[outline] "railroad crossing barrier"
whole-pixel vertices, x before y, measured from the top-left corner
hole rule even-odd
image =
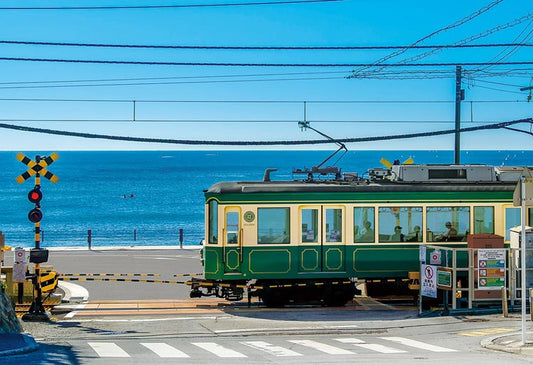
[[[21,304],[33,302],[34,296],[33,283],[29,278],[36,273],[29,275],[26,272],[26,279],[20,282],[13,282],[14,274],[12,266],[4,266],[2,269],[5,276],[7,286],[6,291],[7,295],[16,303]],[[42,267],[46,270],[40,273],[40,283],[42,292],[48,293],[50,295],[55,292],[58,282],[58,273],[52,269],[52,267]]]

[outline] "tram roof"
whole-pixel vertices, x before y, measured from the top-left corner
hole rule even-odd
[[[210,187],[205,194],[235,194],[258,193],[290,193],[319,192],[328,193],[343,192],[347,193],[366,192],[458,192],[506,191],[504,192],[513,191],[517,182],[485,182],[481,183],[465,182],[460,183],[454,182],[425,182],[415,183],[393,182],[389,181],[371,182],[365,181],[349,182],[333,180],[325,180],[320,182],[292,181],[278,181],[264,182],[260,181],[238,182],[219,182]]]

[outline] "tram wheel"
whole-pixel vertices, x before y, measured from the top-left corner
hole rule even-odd
[[[264,289],[261,295],[261,298],[265,306],[272,308],[280,308],[285,306],[288,302],[288,298],[284,294],[281,289],[277,288],[269,289]]]
[[[335,307],[343,306],[352,299],[356,292],[355,287],[351,284],[346,284],[342,285],[333,285],[325,291],[324,304],[325,302],[326,306]]]

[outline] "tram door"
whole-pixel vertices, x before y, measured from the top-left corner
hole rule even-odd
[[[223,253],[224,273],[239,273],[241,270],[242,246],[242,235],[241,218],[240,220],[241,213],[239,207],[226,207],[225,211],[224,220],[223,247]]]
[[[338,206],[307,206],[300,209],[300,219],[301,235],[299,243],[299,263],[298,267],[300,272],[328,272],[345,271],[345,248],[344,225],[344,207]]]

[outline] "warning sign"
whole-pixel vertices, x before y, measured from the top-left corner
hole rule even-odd
[[[478,288],[485,290],[493,290],[505,286],[506,278],[506,259],[505,250],[497,249],[480,249],[478,252]]]
[[[431,265],[422,265],[421,289],[421,295],[426,297],[437,298],[437,266]]]

